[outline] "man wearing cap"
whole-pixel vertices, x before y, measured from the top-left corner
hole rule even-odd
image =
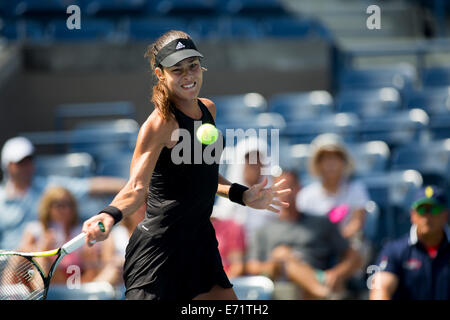
[[[411,207],[411,219],[412,225],[409,234],[400,239],[387,244],[379,256],[378,263],[380,271],[374,275],[371,285],[370,299],[375,300],[385,299],[408,300],[448,300],[450,296],[450,231],[448,225],[448,203],[444,191],[434,186],[427,186],[419,191]]]
[[[34,175],[34,168],[33,157],[35,150],[34,146],[27,138],[21,137],[10,138],[4,145],[1,154],[1,163],[4,176],[0,188],[0,249],[15,249],[19,246],[24,227],[28,221],[37,220],[37,211],[40,198],[46,187],[59,185],[65,187],[74,194],[79,202],[85,203],[90,195],[107,195],[116,193],[121,189],[126,182],[122,179],[109,177],[93,177],[88,179],[57,176],[42,177]]]

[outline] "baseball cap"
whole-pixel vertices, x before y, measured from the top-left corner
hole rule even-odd
[[[34,147],[32,143],[27,138],[23,137],[15,137],[6,141],[2,149],[1,158],[2,168],[5,169],[7,168],[8,164],[12,162],[15,163],[19,162],[25,158],[25,157],[33,155],[34,151]]]
[[[170,42],[160,49],[155,59],[155,65],[157,66],[170,67],[183,60],[187,58],[194,57],[204,57],[197,49],[192,39],[179,38]]]
[[[411,208],[415,210],[420,206],[424,204],[447,207],[447,199],[445,191],[436,186],[429,185],[423,188],[419,189],[414,198]]]

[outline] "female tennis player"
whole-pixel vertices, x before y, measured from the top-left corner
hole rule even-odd
[[[173,30],[164,34],[151,45],[146,53],[158,82],[153,88],[152,102],[155,108],[140,129],[131,165],[129,181],[108,206],[84,223],[83,231],[87,233],[87,245],[92,245],[91,241],[101,241],[107,238],[112,228],[122,217],[133,214],[146,199],[147,205],[146,216],[132,234],[127,247],[123,273],[126,290],[126,299],[174,300],[183,299],[213,299],[230,300],[237,299],[231,284],[224,271],[218,249],[218,243],[210,219],[216,194],[246,206],[280,212],[274,206],[287,207],[288,203],[279,201],[276,197],[289,193],[291,189],[283,189],[284,180],[267,188],[267,179],[249,188],[239,184],[229,182],[219,174],[218,163],[207,164],[202,160],[201,164],[182,163],[176,165],[172,160],[171,153],[180,140],[170,138],[175,130],[181,128],[189,131],[193,154],[197,142],[195,138],[194,121],[215,124],[216,106],[211,100],[198,97],[202,84],[204,70],[201,65],[201,54],[188,34]],[[99,221],[103,222],[106,230],[103,234],[96,225]]]

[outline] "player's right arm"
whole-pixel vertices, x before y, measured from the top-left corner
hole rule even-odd
[[[115,197],[110,205],[115,207],[122,211],[124,217],[128,216],[136,212],[145,200],[147,193],[147,189],[157,161],[163,147],[171,143],[171,134],[176,127],[175,120],[164,120],[155,109],[142,126],[139,132],[130,168],[130,178],[126,184]],[[99,241],[106,239],[114,224],[114,220],[112,216],[106,213],[101,213],[86,221],[83,225],[83,232],[87,233],[87,242],[90,246],[90,241],[94,240]],[[98,221],[102,221],[105,227],[105,231],[103,234],[97,226]]]
[[[381,271],[374,274],[373,278],[372,287],[370,291],[370,300],[390,300],[395,292],[398,286],[398,277],[392,272]]]

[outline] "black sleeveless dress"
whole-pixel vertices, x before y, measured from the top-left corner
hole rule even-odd
[[[203,123],[215,124],[212,116],[204,104],[198,99],[199,106],[202,112],[202,118],[198,120],[189,117],[175,108],[174,113],[180,128],[189,131],[189,138],[181,133],[178,143],[171,149],[164,147],[156,164],[149,187],[146,217],[134,230],[127,247],[123,274],[126,290],[126,299],[179,300],[191,299],[201,293],[208,292],[215,283],[225,288],[233,287],[223,269],[214,228],[210,220],[218,184],[219,161],[206,161],[204,157],[198,157],[198,151],[220,158],[223,148],[217,146],[219,139],[224,143],[223,135],[213,144],[207,146],[200,143],[195,137],[195,130]],[[179,148],[184,139],[188,139],[184,143],[190,142],[190,161],[173,161],[172,152],[178,156],[185,156]]]

